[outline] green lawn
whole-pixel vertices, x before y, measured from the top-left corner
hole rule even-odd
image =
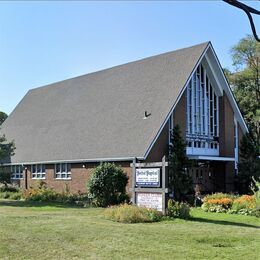
[[[193,219],[188,221],[182,220],[163,221],[158,223],[140,224],[121,224],[104,219],[102,213],[104,209],[94,208],[70,208],[40,204],[27,204],[23,202],[16,202],[0,200],[0,258],[9,259],[134,259],[241,259],[260,259],[260,238],[259,219],[253,217],[212,213],[205,213],[200,210],[192,210]]]

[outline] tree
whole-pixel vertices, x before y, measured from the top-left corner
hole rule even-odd
[[[14,142],[15,141],[8,142],[5,136],[0,134],[0,163],[7,158],[14,154],[15,147]],[[10,171],[9,167],[4,167],[0,165],[0,182],[1,182],[5,183],[10,182]],[[7,117],[8,117],[6,113],[0,111],[0,125],[5,121]]]
[[[231,54],[235,71],[231,72],[226,69],[224,71],[230,83],[239,106],[249,128],[249,134],[248,138],[251,138],[251,141],[255,143],[255,147],[259,156],[260,152],[260,81],[259,77],[260,73],[260,43],[254,40],[253,36],[247,36],[239,41],[231,50]]]
[[[1,137],[0,135],[0,161],[6,159],[6,158],[12,156],[10,155],[14,155],[15,146],[14,141],[8,142],[5,136],[6,135],[2,135]]]
[[[2,125],[2,124],[7,118],[8,117],[6,113],[0,111],[0,125]]]
[[[238,168],[239,172],[238,177],[239,187],[238,185],[239,191],[239,192],[243,194],[245,193],[249,193],[251,189],[250,190],[250,185],[252,185],[253,178],[254,179],[259,180],[260,176],[260,158],[258,157],[256,152],[257,150],[254,143],[248,134],[244,135],[241,141],[240,150],[240,161],[238,164]]]
[[[252,181],[252,176],[260,178],[260,161],[259,157],[260,153],[260,81],[259,77],[260,73],[260,43],[256,42],[252,36],[247,36],[239,41],[231,50],[233,65],[236,70],[232,72],[224,69],[224,71],[230,83],[239,106],[247,124],[249,129],[249,134],[247,134],[242,138],[240,146],[240,161],[238,165],[238,186],[240,193],[246,193],[250,192],[249,186]]]
[[[129,199],[126,193],[126,186],[128,182],[128,176],[123,172],[122,168],[118,166],[113,163],[102,163],[95,168],[87,184],[87,189],[89,193],[93,199],[94,203],[98,206],[104,207],[121,203]]]
[[[10,142],[7,142],[5,135],[0,136],[0,163],[7,158],[14,154],[15,147],[14,142],[15,141]],[[9,167],[5,167],[0,165],[0,182],[5,183],[11,182],[10,181],[11,173]]]
[[[180,127],[177,124],[172,130],[170,139],[172,144],[169,148],[169,159],[168,157],[169,165],[169,187],[173,190],[174,196],[174,200],[179,201],[183,200],[188,193],[192,190],[192,180],[191,176],[187,173],[187,169],[189,165],[189,161],[186,155],[186,144],[181,135]]]

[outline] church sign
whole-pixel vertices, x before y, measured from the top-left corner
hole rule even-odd
[[[143,207],[153,209],[155,209],[159,211],[162,211],[163,202],[162,201],[162,193],[149,193],[139,192],[141,193],[137,193],[137,198],[136,196],[137,204],[139,207]]]
[[[137,167],[136,172],[136,184],[137,186],[146,187],[159,187],[160,185],[160,168],[144,168],[138,169]]]

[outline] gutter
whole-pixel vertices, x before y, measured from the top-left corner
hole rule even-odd
[[[29,162],[11,163],[4,163],[0,164],[2,166],[21,165],[41,164],[47,164],[66,163],[82,163],[101,162],[108,162],[127,161],[131,161],[131,162],[135,159],[143,161],[145,159],[142,157],[120,157],[118,158],[101,158],[85,159],[81,159],[65,160],[61,160],[43,161],[35,161]]]

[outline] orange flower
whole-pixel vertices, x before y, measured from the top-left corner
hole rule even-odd
[[[246,195],[244,195],[234,200],[234,204],[246,205],[247,207],[251,209],[254,208],[256,201],[254,196]]]
[[[225,206],[230,205],[232,204],[232,200],[228,198],[222,198],[220,199],[211,199],[207,200],[207,203],[210,204],[225,205]]]

